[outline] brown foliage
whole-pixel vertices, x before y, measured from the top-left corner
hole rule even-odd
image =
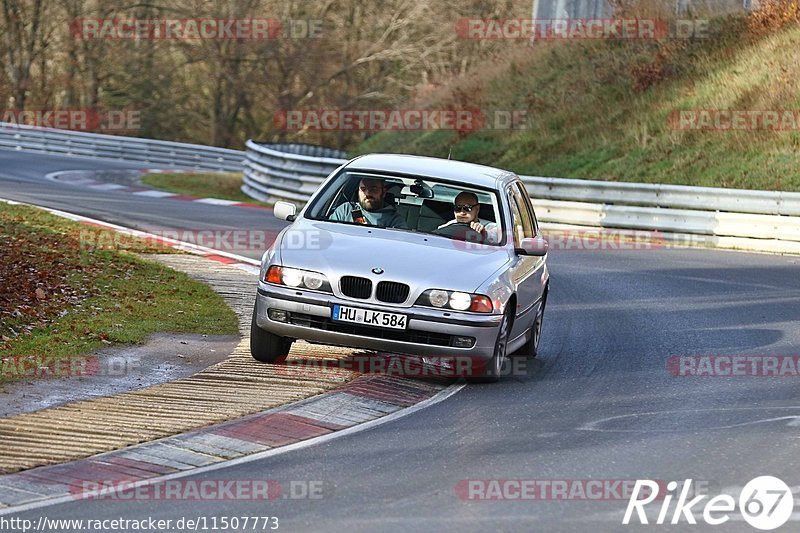
[[[633,80],[633,88],[635,92],[640,93],[667,80],[675,75],[676,71],[673,61],[677,46],[675,45],[666,44],[660,46],[650,62],[638,65],[634,65],[629,69]]]
[[[761,0],[759,7],[750,14],[748,18],[748,28],[750,32],[756,35],[761,35],[775,31],[788,24],[795,23],[800,23],[800,1],[796,0]]]

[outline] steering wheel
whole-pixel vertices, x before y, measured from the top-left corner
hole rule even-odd
[[[476,231],[467,223],[456,222],[442,228],[434,230],[432,233],[454,239],[475,243],[483,243],[483,237],[481,233]]]

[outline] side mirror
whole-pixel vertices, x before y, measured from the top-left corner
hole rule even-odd
[[[279,219],[289,221],[294,221],[296,216],[296,206],[289,202],[281,201],[277,201],[274,205],[273,210],[274,216]]]
[[[549,245],[547,240],[543,236],[539,236],[532,238],[525,238],[521,240],[518,252],[531,256],[543,256],[547,254]]]

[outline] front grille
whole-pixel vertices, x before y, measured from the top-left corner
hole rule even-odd
[[[343,294],[348,297],[360,299],[366,299],[370,298],[372,291],[372,281],[366,278],[351,276],[343,276],[340,281],[340,287]]]
[[[451,335],[415,330],[398,330],[377,328],[363,325],[338,322],[330,319],[312,315],[291,313],[290,320],[291,324],[323,330],[375,338],[379,338],[427,345],[442,346],[451,346]]]
[[[390,303],[402,303],[408,298],[410,287],[405,284],[389,281],[382,281],[378,283],[376,291],[376,298],[380,301]]]

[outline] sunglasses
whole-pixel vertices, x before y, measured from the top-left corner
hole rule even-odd
[[[454,212],[458,212],[463,211],[469,213],[478,205],[476,204],[471,205],[467,204],[462,205],[456,204],[452,207],[454,207]]]

